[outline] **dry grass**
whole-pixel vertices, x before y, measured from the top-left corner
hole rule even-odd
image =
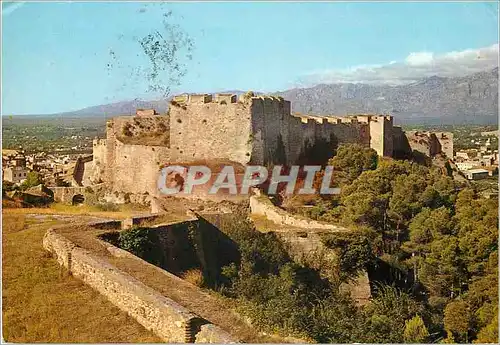
[[[102,211],[97,207],[83,204],[81,205],[67,205],[59,203],[53,203],[49,208],[12,208],[4,209],[4,213],[12,214],[47,214],[70,215],[80,215],[78,216],[86,215],[105,218],[122,219],[150,212],[148,208],[137,206],[139,205],[129,204],[119,205],[119,211]]]
[[[42,239],[46,229],[60,221],[48,219],[43,223],[25,218],[25,213],[32,213],[34,209],[11,209],[3,211],[2,234],[2,249],[3,268],[2,272],[3,288],[3,330],[4,340],[10,342],[135,342],[160,342],[159,338],[145,329],[134,320],[114,306],[97,292],[66,273],[50,255],[42,247]]]
[[[198,287],[203,287],[204,283],[204,279],[203,274],[200,269],[191,269],[183,273],[182,277],[184,280]]]

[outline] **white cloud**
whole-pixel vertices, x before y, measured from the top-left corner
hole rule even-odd
[[[411,66],[415,66],[430,65],[433,63],[434,59],[434,54],[430,52],[419,52],[415,53],[410,53],[405,60],[406,64],[410,65]]]
[[[386,64],[380,65],[368,65],[356,66],[346,69],[337,69],[317,71],[312,72],[300,78],[300,85],[307,86],[323,83],[357,83],[380,84],[389,84],[396,85],[410,83],[426,77],[436,76],[445,77],[453,77],[462,76],[498,67],[499,51],[499,43],[487,47],[476,49],[469,49],[462,51],[454,51],[443,54],[435,54],[431,52],[414,52],[409,54],[404,61],[400,62],[392,61]]]

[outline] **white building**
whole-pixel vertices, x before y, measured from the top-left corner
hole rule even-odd
[[[458,151],[455,156],[457,157],[455,158],[462,158],[468,160],[469,158],[469,154],[466,152],[462,151]]]
[[[486,178],[489,176],[489,171],[485,169],[471,169],[464,172],[465,176],[470,180],[476,180]]]
[[[457,167],[460,171],[466,171],[473,168],[475,166],[479,165],[479,162],[477,161],[465,161],[463,162],[457,162],[455,163]]]

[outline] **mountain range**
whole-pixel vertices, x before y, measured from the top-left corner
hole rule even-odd
[[[356,83],[322,84],[307,88],[297,88],[273,93],[291,101],[293,112],[340,115],[362,113],[381,113],[393,115],[397,123],[410,123],[457,124],[466,123],[489,124],[498,123],[498,67],[491,70],[477,73],[462,77],[441,77],[435,76],[423,79],[413,83],[395,86],[385,85],[376,85]],[[169,99],[152,101],[138,100],[126,101],[89,107],[77,111],[55,114],[59,116],[77,117],[96,116],[110,117],[118,115],[135,114],[136,108],[154,108],[161,113],[165,112],[168,108]],[[243,92],[232,90],[227,92],[240,94]]]

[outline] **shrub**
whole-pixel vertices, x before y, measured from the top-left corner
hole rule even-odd
[[[148,262],[161,267],[162,254],[158,244],[158,239],[155,231],[151,231],[145,228],[135,226],[130,229],[120,232],[118,239],[119,247],[132,253]]]
[[[191,269],[187,271],[182,275],[183,279],[192,284],[198,287],[203,287],[204,285],[204,277],[202,271],[199,269]]]
[[[106,203],[99,203],[97,206],[97,208],[101,211],[110,212],[114,212],[119,211],[119,206],[113,203],[109,202],[104,202]]]
[[[85,192],[88,193],[93,193],[94,192],[92,188],[89,186],[88,185],[85,189]]]
[[[132,131],[131,130],[132,126],[129,123],[125,124],[122,128],[122,135],[129,137],[133,135]]]

